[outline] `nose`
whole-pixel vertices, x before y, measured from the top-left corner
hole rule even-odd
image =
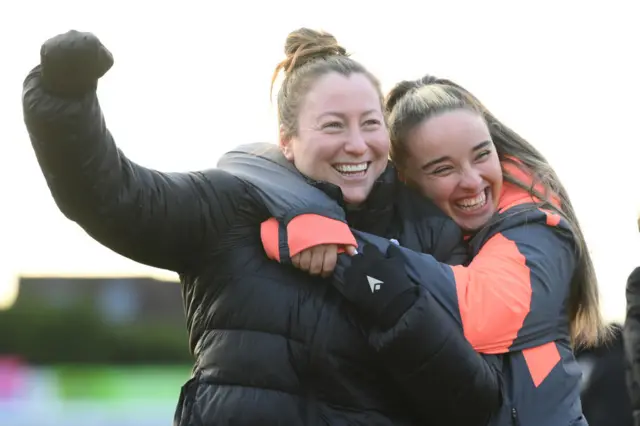
[[[357,129],[352,131],[349,135],[344,147],[345,152],[356,157],[364,155],[368,151],[368,146],[361,130]]]
[[[463,172],[459,185],[463,189],[475,192],[479,191],[483,181],[482,177],[478,171],[473,168],[469,168]]]

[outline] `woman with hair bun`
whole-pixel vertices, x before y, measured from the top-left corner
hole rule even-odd
[[[277,66],[287,74],[278,95],[281,151],[262,146],[251,147],[286,172],[264,182],[268,190],[262,190],[252,182],[251,166],[226,164],[233,172],[218,168],[188,173],[163,173],[133,163],[117,147],[105,123],[96,92],[98,80],[113,66],[112,55],[93,34],[72,31],[53,37],[42,45],[40,64],[31,71],[24,82],[23,99],[24,120],[39,164],[59,210],[105,247],[140,263],[177,272],[181,281],[190,348],[195,358],[192,378],[183,386],[174,421],[175,426],[224,425],[484,425],[500,403],[500,384],[494,368],[475,352],[437,302],[426,293],[411,301],[412,315],[401,320],[395,314],[406,311],[406,300],[386,306],[383,299],[372,317],[356,315],[339,291],[322,283],[326,279],[303,272],[285,263],[306,264],[315,269],[323,247],[338,243],[353,252],[355,241],[346,223],[385,238],[415,239],[415,248],[429,252],[444,262],[455,254],[449,242],[459,240],[459,229],[431,203],[397,183],[395,171],[388,165],[389,141],[378,80],[359,63],[351,58],[330,34],[302,28],[289,34],[285,47],[286,59]],[[303,228],[323,230],[312,237],[279,245],[278,263],[270,260],[262,246],[274,229],[260,224],[274,216],[276,234]],[[301,192],[299,184],[317,191],[310,203],[301,197],[285,211],[278,209],[280,194]],[[407,323],[439,324],[438,329],[412,327],[413,333],[428,332],[428,337],[408,334]],[[340,207],[327,214],[322,197],[339,202]],[[309,247],[321,247],[308,258],[296,256]],[[291,179],[290,169],[306,178]]]

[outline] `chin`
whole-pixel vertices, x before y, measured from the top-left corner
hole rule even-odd
[[[489,217],[476,220],[470,221],[457,222],[458,226],[465,231],[472,232],[478,231],[486,225],[490,221],[491,217],[490,215]]]
[[[357,206],[365,202],[368,196],[370,191],[366,191],[343,191],[343,197],[345,204],[353,206]]]
[[[458,223],[458,225],[464,232],[473,233],[481,229],[482,226],[480,225],[466,224],[462,224]]]

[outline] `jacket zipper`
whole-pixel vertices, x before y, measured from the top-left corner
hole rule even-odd
[[[519,423],[518,416],[516,408],[512,408],[511,411],[511,417],[513,426],[519,426]]]

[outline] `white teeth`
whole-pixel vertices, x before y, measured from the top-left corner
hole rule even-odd
[[[460,208],[467,210],[473,210],[482,207],[486,204],[487,199],[486,198],[486,191],[482,191],[480,194],[475,197],[462,200],[457,203]]]
[[[365,163],[355,164],[339,164],[334,166],[334,167],[338,172],[343,173],[357,173],[366,171],[368,167],[368,163],[366,161]]]

